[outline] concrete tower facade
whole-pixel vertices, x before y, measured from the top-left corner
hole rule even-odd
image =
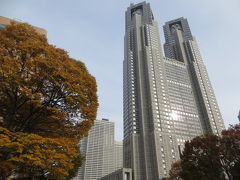
[[[205,66],[202,59],[196,40],[192,35],[186,18],[179,18],[165,23],[164,28],[164,33],[166,41],[164,48],[166,57],[171,58],[183,63],[187,70],[190,79],[192,90],[196,104],[196,106],[203,133],[214,133],[220,135],[222,130],[224,129],[224,125],[223,121],[210,80]]]
[[[166,23],[164,27],[164,32],[166,40],[164,47],[166,57],[163,57],[159,35],[158,25],[154,18],[149,4],[145,2],[134,5],[132,3],[126,12],[126,25],[124,41],[123,83],[124,125],[124,138],[123,143],[124,157],[123,162],[125,168],[133,168],[133,180],[157,180],[168,175],[172,163],[179,159],[179,149],[182,149],[185,141],[191,139],[196,136],[206,133],[211,133],[220,134],[224,126],[223,122],[206,69],[203,63],[196,41],[192,35],[186,19],[180,18]]]

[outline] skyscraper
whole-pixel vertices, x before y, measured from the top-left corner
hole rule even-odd
[[[211,133],[220,134],[224,126],[214,93],[199,51],[196,40],[192,35],[187,20],[182,18],[167,22],[164,26],[164,33],[166,41],[164,45],[165,57],[163,55],[159,35],[158,25],[154,18],[149,3],[143,2],[135,5],[131,4],[128,8],[125,14],[126,18],[126,24],[124,42],[123,82],[124,124],[124,142],[123,140],[124,158],[123,160],[125,168],[132,168],[133,172],[134,180],[157,180],[168,175],[172,163],[179,159],[179,149],[182,149],[184,142],[196,136],[206,133]]]
[[[113,172],[114,171],[122,167],[122,158],[123,154],[122,147],[122,143],[114,141],[114,123],[106,119],[101,120],[96,120],[94,125],[91,129],[88,136],[80,141],[80,148],[81,154],[85,157],[85,161],[83,165],[79,168],[78,176],[73,179],[76,180],[95,180]]]

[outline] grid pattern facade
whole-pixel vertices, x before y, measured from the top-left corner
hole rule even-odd
[[[204,133],[211,133],[220,134],[224,126],[222,118],[208,76],[195,40],[191,33],[187,20],[182,18],[167,22],[164,27],[164,32],[166,40],[164,47],[166,58],[163,55],[160,42],[158,26],[154,18],[149,4],[145,2],[134,5],[132,3],[126,12],[126,25],[124,41],[123,84],[124,133],[123,148],[123,159],[124,167],[133,169],[133,180],[156,180],[167,176],[173,162],[179,159],[179,150],[183,148],[184,142]]]
[[[188,139],[188,136],[192,138],[199,135],[203,133],[202,130],[196,106],[195,97],[194,99],[193,91],[190,80],[188,71],[186,66],[181,62],[175,61],[177,60],[165,58],[166,70],[166,77],[168,84],[168,90],[170,106],[170,109],[164,108],[170,113],[168,117],[171,121],[167,121],[168,125],[171,122],[174,127],[174,133],[179,136],[186,136],[178,139]]]
[[[85,161],[83,165],[79,168],[78,176],[73,179],[78,180],[95,180],[104,176],[122,167],[122,142],[114,142],[114,123],[107,120],[97,120],[94,125],[90,131],[88,136],[80,141],[80,150],[82,155],[85,156]]]
[[[122,141],[118,142],[119,141],[115,141],[114,150],[114,157],[115,169],[121,169],[123,166],[123,146]]]
[[[165,23],[164,27],[165,39],[166,37],[165,50],[174,53],[172,54],[165,53],[166,56],[174,59],[179,62],[183,62],[186,67],[189,74],[192,89],[192,93],[194,97],[198,114],[199,122],[200,122],[203,133],[212,133],[220,135],[222,130],[225,128],[221,114],[214,93],[207,71],[202,59],[196,40],[192,35],[186,18],[179,18]]]

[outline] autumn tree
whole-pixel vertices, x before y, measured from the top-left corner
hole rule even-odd
[[[61,156],[66,158],[70,158],[72,162],[77,160],[77,149],[76,144],[82,136],[86,136],[94,122],[98,105],[97,96],[96,92],[97,88],[95,78],[91,76],[82,62],[70,58],[67,52],[52,45],[48,44],[46,37],[35,32],[34,28],[29,25],[21,23],[13,23],[0,31],[0,126],[7,129],[3,130],[11,134],[11,138],[4,135],[6,141],[0,147],[0,166],[4,165],[6,173],[9,173],[11,169],[24,169],[30,161],[20,157],[25,156],[25,149],[35,147],[30,141],[39,142],[36,148],[47,148],[46,152],[56,149],[55,151],[67,149]],[[39,164],[40,169],[49,173],[54,174],[51,168],[57,167],[54,159],[49,162],[45,163],[45,166]],[[33,150],[32,155],[26,155],[30,159],[38,156],[47,156]],[[70,151],[69,147],[75,147],[74,154],[66,154]],[[62,168],[68,170],[75,166],[70,163],[67,169],[66,167]],[[19,147],[15,147],[16,142],[20,143]],[[61,157],[51,156],[57,160]],[[11,151],[8,146],[14,147]],[[62,176],[67,176],[68,173],[66,173]],[[56,174],[62,174],[57,171]]]
[[[0,169],[0,173],[3,177],[7,177],[12,174],[8,172],[14,171],[14,177],[21,178],[25,178],[44,177],[44,173],[47,178],[54,179],[61,179],[69,175],[69,171],[74,167],[74,163],[73,159],[79,158],[79,148],[76,148],[76,143],[72,143],[69,139],[63,138],[44,138],[41,136],[35,134],[21,133],[22,132],[14,133],[9,131],[5,128],[0,128],[0,160],[1,164]]]
[[[95,78],[89,74],[84,64],[69,57],[65,51],[48,44],[46,37],[37,33],[31,26],[24,24],[13,24],[0,31],[0,114],[3,118],[3,126],[14,132],[21,132],[34,133],[46,136],[65,136],[85,135],[93,123],[96,116],[96,112],[98,105],[96,91],[97,90]],[[79,122],[79,118],[84,121]]]
[[[217,180],[215,179],[222,180],[220,179],[236,180],[240,179],[240,125],[230,126],[230,129],[222,131],[222,136],[210,135],[206,135],[197,137],[185,143],[184,151],[182,153],[181,160],[178,162],[172,165],[172,168],[170,172],[170,179],[178,179],[175,177],[180,177],[185,180]]]

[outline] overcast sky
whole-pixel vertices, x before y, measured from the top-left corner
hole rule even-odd
[[[0,16],[3,16],[27,22],[33,25],[41,27],[47,30],[49,42],[68,51],[71,57],[83,61],[86,65],[90,73],[96,77],[98,88],[99,103],[98,118],[108,118],[115,123],[115,136],[117,140],[121,140],[123,135],[122,88],[122,76],[123,46],[125,10],[132,3],[142,2],[135,0],[80,0],[0,0]],[[240,108],[240,59],[239,55],[240,51],[240,0],[149,0],[157,23],[158,21],[162,45],[164,41],[162,26],[165,22],[179,17],[183,17],[187,18],[193,35],[195,36],[198,42],[203,59],[208,71],[223,118],[226,126],[237,123],[237,115]]]

